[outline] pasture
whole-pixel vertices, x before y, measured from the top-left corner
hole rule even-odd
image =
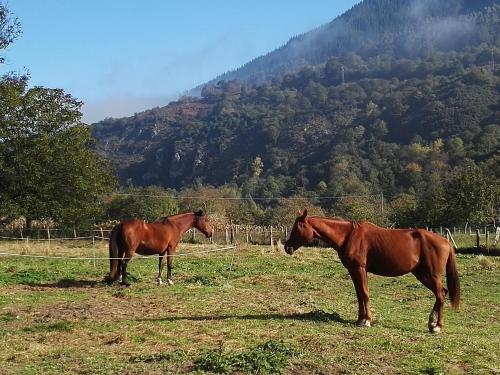
[[[217,373],[350,374],[500,374],[500,258],[466,255],[457,255],[462,291],[461,311],[455,314],[446,301],[444,329],[440,335],[428,334],[427,319],[435,297],[411,275],[397,278],[387,278],[369,275],[370,297],[375,323],[371,328],[355,326],[357,303],[353,286],[348,274],[333,250],[303,247],[291,257],[273,247],[244,245],[235,250],[176,258],[173,272],[174,286],[156,286],[157,259],[133,259],[128,266],[132,287],[106,286],[101,282],[108,269],[108,261],[0,257],[0,374],[191,374]],[[98,241],[94,247],[88,242],[68,241],[48,244],[41,243],[1,242],[0,251],[36,254],[78,256],[107,256],[107,241]],[[194,252],[217,246],[180,244],[179,252]]]

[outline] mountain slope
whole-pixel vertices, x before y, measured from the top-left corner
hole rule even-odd
[[[481,26],[472,21],[471,14],[494,4],[500,4],[498,0],[365,0],[331,22],[311,31],[292,38],[283,47],[255,59],[236,70],[222,75],[209,82],[214,84],[222,80],[237,79],[249,84],[260,84],[272,78],[281,78],[284,74],[296,71],[304,66],[322,64],[332,57],[355,52],[365,58],[381,55],[410,58],[428,56],[437,51],[446,51],[454,49],[461,49],[468,45],[485,41]],[[202,88],[198,87],[195,91],[199,92]]]
[[[428,57],[399,57],[390,52],[373,57],[354,54],[331,58],[324,64],[307,67],[293,74],[287,74],[280,80],[254,87],[231,80],[207,87],[201,99],[189,98],[122,119],[107,119],[93,126],[98,149],[113,161],[124,184],[180,187],[194,183],[218,185],[233,183],[252,194],[288,195],[312,191],[325,195],[356,194],[383,191],[388,194],[421,190],[434,185],[440,176],[465,163],[471,162],[488,165],[490,172],[499,176],[500,119],[500,72],[493,61],[500,61],[500,6],[494,6],[470,12],[471,8],[456,8],[457,22],[466,21],[475,31],[463,48],[452,51],[428,53]],[[393,2],[367,1],[363,4],[380,4]],[[447,0],[435,4],[450,4]]]

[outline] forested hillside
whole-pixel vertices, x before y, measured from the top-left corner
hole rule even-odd
[[[232,80],[204,87],[201,98],[184,98],[165,107],[153,109],[128,118],[105,120],[93,126],[99,149],[115,163],[123,184],[139,186],[156,185],[179,188],[191,185],[233,185],[245,196],[259,197],[305,195],[318,198],[335,196],[377,194],[382,192],[391,199],[404,198],[406,204],[432,202],[432,207],[421,210],[435,221],[439,214],[439,202],[445,199],[444,194],[469,176],[471,186],[495,185],[500,177],[500,69],[494,63],[500,61],[500,5],[481,8],[486,2],[468,2],[444,0],[427,2],[437,5],[424,11],[437,18],[445,5],[456,4],[453,13],[458,21],[467,19],[471,27],[481,26],[468,38],[455,30],[457,47],[435,51],[431,48],[409,49],[404,57],[397,55],[399,33],[392,34],[384,48],[367,55],[364,49],[329,59],[324,64],[307,66],[298,71],[256,86]],[[385,7],[394,11],[387,13],[380,9],[378,14],[395,14],[405,4],[411,8],[412,1],[379,1],[371,0],[352,8],[360,11]],[[366,17],[360,28],[369,23],[375,29],[375,18]],[[392,21],[386,19],[383,24],[386,31]],[[331,201],[319,202],[326,210]],[[427,41],[439,42],[430,36]],[[356,24],[355,19],[349,19],[349,23]]]

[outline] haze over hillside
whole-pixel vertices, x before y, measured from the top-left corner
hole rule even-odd
[[[353,51],[365,58],[383,55],[412,58],[428,56],[437,51],[445,51],[462,48],[467,45],[479,43],[482,39],[482,25],[473,23],[469,15],[499,2],[494,0],[371,0],[367,0],[358,4],[341,16],[330,22],[306,33],[293,37],[283,46],[263,56],[258,57],[239,68],[215,78],[208,83],[215,84],[221,80],[237,79],[248,84],[260,84],[272,78],[282,78],[285,74],[294,72],[306,65],[315,65],[325,63],[329,57],[342,56]],[[202,85],[192,92],[201,92]]]

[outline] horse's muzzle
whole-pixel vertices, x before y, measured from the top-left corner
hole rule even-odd
[[[294,253],[295,249],[294,250],[293,246],[290,246],[285,243],[284,245],[285,251],[288,255],[292,255]]]

